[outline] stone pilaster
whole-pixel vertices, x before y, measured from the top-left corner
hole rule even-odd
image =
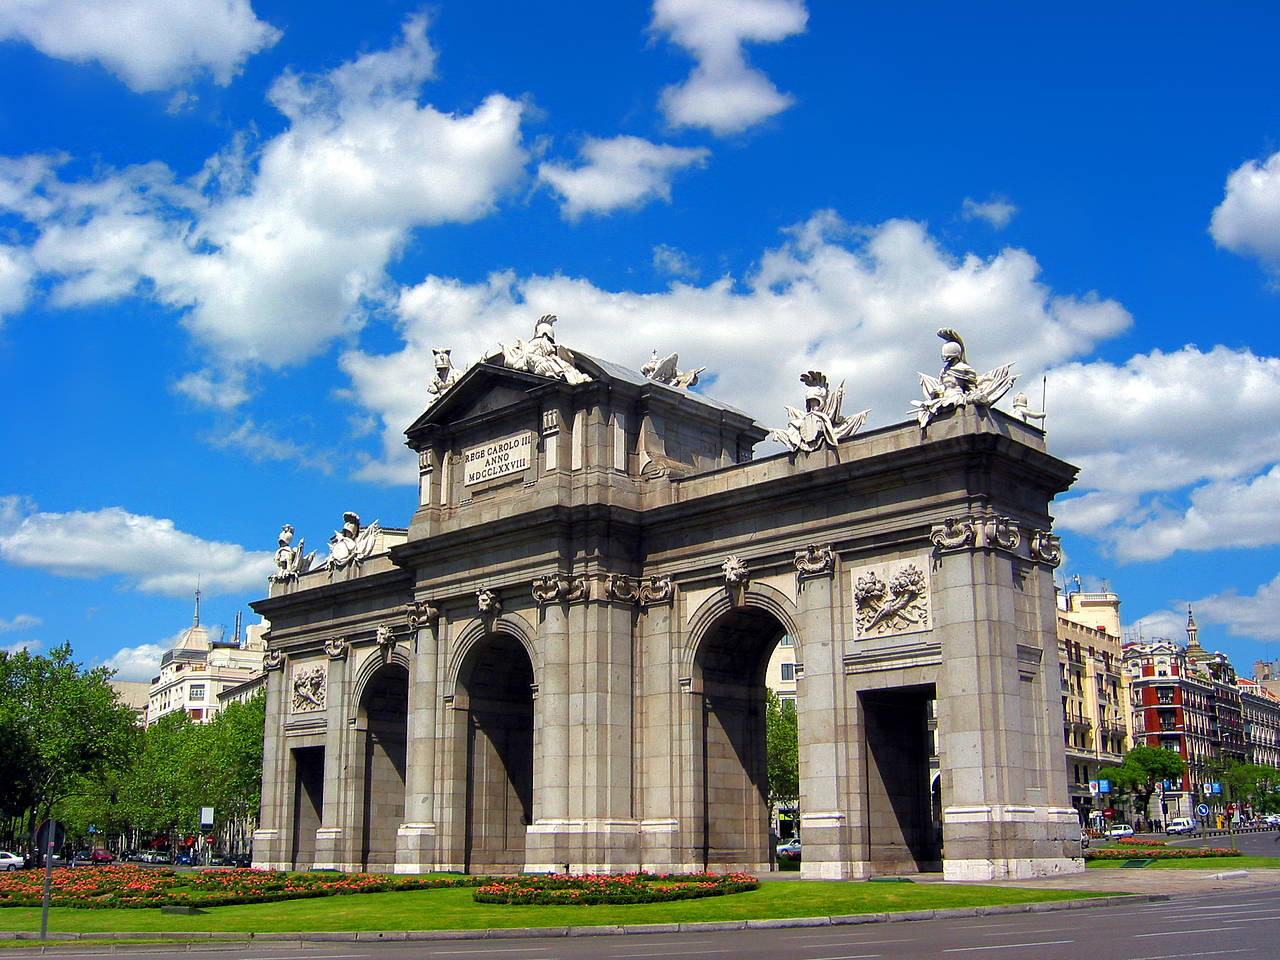
[[[267,671],[266,685],[265,726],[267,733],[264,744],[262,804],[258,829],[253,833],[253,866],[265,869],[290,869],[293,789],[291,763],[283,728],[289,714],[288,685],[285,673],[285,657],[278,651],[269,651],[263,665]]]
[[[346,680],[346,669],[349,646],[345,638],[336,638],[327,642],[325,647],[328,657],[323,805],[320,828],[316,832],[314,869],[357,870],[351,848],[353,841],[347,811],[349,806],[344,785],[347,756],[350,748],[346,733],[349,692]]]
[[[799,623],[798,649],[804,663],[797,665],[797,722],[800,751],[800,778],[803,794],[800,816],[800,834],[805,844],[800,873],[806,879],[847,879],[866,876],[866,863],[854,862],[852,851],[852,826],[842,786],[852,767],[861,744],[837,736],[843,711],[843,663],[838,616],[839,593],[834,571],[799,577],[797,602]]]
[[[569,848],[571,824],[569,818],[569,666],[568,603],[551,601],[541,605],[540,637],[543,644],[543,661],[535,709],[534,754],[536,771],[533,804],[534,821],[528,828],[526,840],[526,869],[530,872],[565,872],[573,855]]]
[[[429,604],[415,603],[409,606],[410,646],[410,672],[407,729],[404,820],[397,829],[395,873],[417,874],[436,869],[439,858],[435,812],[437,803],[436,758],[436,730],[439,699],[437,682],[439,645],[437,635],[439,612]]]

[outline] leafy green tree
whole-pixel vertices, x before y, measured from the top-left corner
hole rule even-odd
[[[1,756],[0,780],[20,782],[20,795],[9,802],[21,803],[36,821],[48,817],[56,805],[81,790],[85,779],[101,782],[109,772],[127,762],[136,730],[132,711],[118,700],[108,681],[113,672],[103,667],[87,669],[72,659],[70,644],[62,644],[45,656],[22,650],[15,653],[0,652],[0,734],[8,741]]]
[[[784,704],[773,690],[766,690],[766,740],[768,797],[771,808],[795,805],[799,797],[798,734],[796,712],[792,704]]]
[[[1273,767],[1228,761],[1216,766],[1215,775],[1223,783],[1228,800],[1251,802],[1256,812],[1267,813],[1280,809],[1280,799],[1275,792],[1280,783],[1280,771]]]
[[[1178,753],[1165,749],[1141,745],[1133,748],[1126,754],[1121,765],[1104,771],[1105,777],[1111,781],[1113,792],[1129,794],[1133,796],[1144,818],[1149,819],[1148,806],[1157,786],[1164,780],[1180,780],[1186,764]]]

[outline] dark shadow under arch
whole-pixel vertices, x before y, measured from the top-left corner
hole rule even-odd
[[[405,803],[407,727],[409,673],[403,665],[392,662],[379,667],[366,683],[359,702],[359,724],[364,733],[361,861],[364,869],[377,872],[390,872],[395,866],[397,831],[404,817]]]
[[[709,869],[757,869],[771,860],[767,779],[765,710],[767,665],[773,649],[786,631],[784,625],[769,611],[756,607],[742,607],[723,614],[707,630],[694,655],[695,677],[703,694],[700,743],[701,811],[704,861]]]
[[[494,633],[475,644],[463,660],[458,678],[458,720],[465,750],[466,817],[464,843],[464,864],[467,872],[513,873],[524,868],[526,829],[532,818],[533,786],[533,667],[522,643],[510,634]]]

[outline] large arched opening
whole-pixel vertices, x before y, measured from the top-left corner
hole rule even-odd
[[[396,663],[388,663],[378,668],[365,685],[359,704],[359,726],[363,727],[363,772],[361,861],[364,870],[389,873],[395,865],[397,831],[404,818],[405,802],[408,691],[409,676],[406,667]]]
[[[458,678],[458,732],[465,749],[465,794],[464,869],[471,873],[509,873],[522,871],[525,861],[526,829],[532,819],[533,789],[533,668],[526,650],[516,637],[496,632],[477,643],[464,659]]]
[[[767,610],[745,606],[723,614],[709,628],[698,647],[694,660],[695,681],[702,692],[698,762],[701,799],[702,858],[708,870],[765,869],[773,858],[768,780],[766,723],[767,669],[773,650],[786,633],[784,625]]]

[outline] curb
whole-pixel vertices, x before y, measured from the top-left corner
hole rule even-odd
[[[63,943],[30,948],[33,954],[55,953],[72,941],[95,941],[114,954],[154,948],[173,950],[181,944],[115,944],[102,941],[133,939],[156,939],[196,941],[187,945],[198,949],[211,942],[250,941],[297,943],[336,942],[487,940],[632,935],[816,927],[966,918],[1021,913],[1035,913],[1110,907],[1126,904],[1169,901],[1169,894],[1136,894],[1068,900],[821,917],[777,918],[724,921],[595,926],[422,931],[344,931],[300,933],[180,933],[174,932],[122,933],[49,933]],[[35,932],[0,932],[0,950],[7,946],[2,942],[39,940]]]

